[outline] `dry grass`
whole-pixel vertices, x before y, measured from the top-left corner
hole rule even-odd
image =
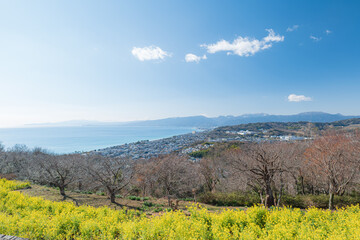
[[[125,198],[117,198],[116,200],[117,204],[110,203],[110,201],[107,196],[103,196],[95,194],[87,194],[69,191],[66,192],[68,197],[65,201],[74,202],[80,205],[87,205],[97,207],[107,206],[113,209],[119,209],[123,206],[128,208],[132,208],[139,209],[145,212],[149,215],[156,215],[160,213],[156,212],[162,209],[164,211],[169,208],[167,204],[167,199],[163,198],[151,198],[146,202],[150,202],[154,204],[154,206],[149,208],[142,209],[143,205],[145,201],[140,201],[132,200]],[[58,190],[57,189],[33,184],[31,188],[18,190],[22,193],[29,196],[40,197],[47,200],[56,201],[64,201]],[[222,207],[213,206],[205,204],[200,204],[205,207],[210,211],[217,212],[222,210],[226,208]],[[179,209],[186,211],[187,206],[191,205],[195,202],[187,201],[179,201]],[[244,208],[238,207],[226,207],[228,209],[242,209]]]

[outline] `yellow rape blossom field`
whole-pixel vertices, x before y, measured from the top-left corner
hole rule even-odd
[[[360,206],[352,206],[334,211],[311,208],[305,211],[286,207],[282,208],[276,208],[269,210],[261,206],[256,206],[249,208],[245,211],[241,210],[225,210],[219,213],[214,213],[195,205],[188,208],[190,215],[184,213],[180,211],[165,212],[157,216],[148,217],[140,212],[131,210],[113,210],[106,207],[96,208],[88,206],[77,207],[69,202],[54,202],[35,197],[26,196],[14,190],[28,187],[30,183],[0,179],[0,233],[33,239],[360,239]]]

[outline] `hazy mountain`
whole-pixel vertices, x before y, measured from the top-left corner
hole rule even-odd
[[[135,122],[126,123],[126,125],[137,126],[165,126],[188,127],[202,127],[206,128],[209,127],[226,126],[242,124],[250,123],[265,122],[296,122],[300,121],[317,122],[331,122],[354,118],[358,118],[360,116],[346,116],[339,114],[332,114],[320,112],[308,112],[292,115],[280,115],[258,114],[249,114],[237,116],[221,116],[213,118],[209,118],[202,116],[185,117],[171,118],[162,119],[158,120],[154,120]]]
[[[85,126],[94,125],[100,125],[109,124],[107,123],[98,121],[80,120],[71,120],[69,121],[57,122],[43,123],[39,123],[27,124],[24,126],[31,127],[70,127]]]
[[[35,127],[40,126],[51,126],[55,127],[60,126],[88,126],[111,125],[134,126],[144,126],[148,127],[155,126],[178,127],[191,127],[208,128],[222,126],[227,126],[250,123],[273,122],[296,122],[300,121],[317,122],[331,122],[360,117],[360,116],[347,116],[340,114],[332,114],[320,112],[306,112],[293,115],[283,115],[255,114],[248,114],[237,116],[221,116],[212,118],[201,116],[180,117],[141,121],[125,122],[106,122],[84,121],[70,121],[58,123],[35,124],[31,125]]]

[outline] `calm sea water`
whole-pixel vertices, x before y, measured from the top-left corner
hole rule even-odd
[[[56,127],[22,128],[16,128],[0,129],[0,141],[7,147],[11,147],[17,144],[26,144],[29,148],[42,147],[56,153],[70,153],[76,151],[86,151],[103,148],[111,146],[134,142],[141,140],[154,140],[192,132],[195,129],[187,128],[161,127],[135,127],[113,126],[84,126],[82,127]]]

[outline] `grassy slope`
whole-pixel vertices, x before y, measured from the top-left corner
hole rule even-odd
[[[111,203],[106,196],[102,196],[95,194],[87,194],[68,191],[67,194],[69,197],[64,201],[76,202],[80,205],[87,205],[97,207],[107,206],[113,209],[120,209],[121,206]],[[37,197],[41,197],[47,200],[56,201],[58,202],[63,201],[62,196],[60,195],[58,190],[53,188],[32,184],[31,188],[18,190],[22,193],[29,196]],[[167,203],[167,199],[163,198],[156,199],[152,198],[146,201],[153,203],[155,206],[148,208],[144,210],[148,215],[158,215],[155,210],[160,208],[164,210],[168,208]],[[145,201],[141,201],[131,200],[126,198],[117,198],[117,203],[131,208],[142,208]],[[220,207],[204,204],[200,204],[205,207],[210,211],[215,212],[220,211],[224,209],[244,209],[241,207]],[[179,209],[183,210],[185,211],[187,206],[191,205],[195,202],[189,201],[179,201]]]

